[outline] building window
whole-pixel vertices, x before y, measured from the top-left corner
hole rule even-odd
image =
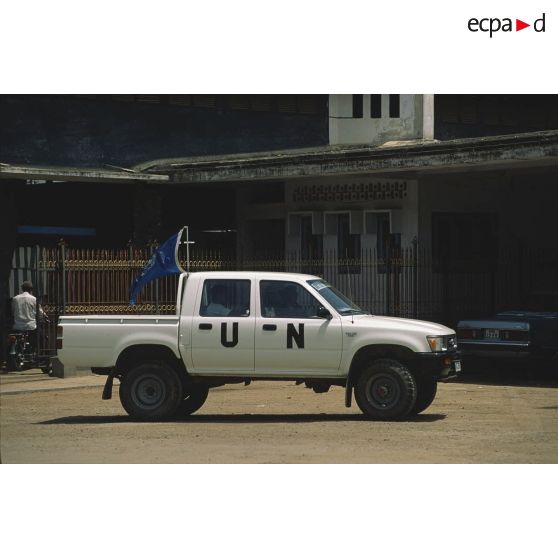
[[[371,118],[381,118],[382,114],[381,105],[381,95],[370,95],[370,108]]]
[[[365,229],[367,234],[374,235],[376,236],[376,252],[379,259],[385,258],[387,253],[388,245],[390,241],[391,226],[390,219],[390,211],[372,211],[366,212]]]
[[[295,95],[279,95],[278,98],[277,104],[279,112],[296,113],[297,109],[297,100]]]
[[[353,118],[362,118],[363,116],[363,95],[354,95],[352,96],[353,106]]]
[[[388,258],[397,257],[397,252],[401,242],[401,233],[391,234],[391,215],[390,211],[367,211],[365,214],[365,230],[366,234],[375,236],[375,256],[377,263],[377,273],[386,273],[388,265]]]
[[[350,213],[342,213],[337,215],[337,242],[338,264],[338,272],[341,274],[359,274],[361,271],[361,238],[360,234],[351,234],[350,229]]]
[[[319,108],[316,96],[310,95],[298,95],[297,98],[298,108],[298,112],[302,114],[319,114]]]
[[[112,101],[164,106],[175,106],[208,109],[259,112],[260,113],[286,113],[306,115],[326,115],[328,108],[327,101],[328,95],[223,95],[126,95],[104,95],[68,95],[66,96],[96,101]]]
[[[250,105],[253,111],[260,112],[268,112],[271,110],[272,102],[272,97],[269,95],[250,95]]]
[[[311,274],[318,275],[323,273],[323,240],[321,234],[313,234],[313,219],[312,215],[302,215],[300,221],[300,254],[301,260],[305,266],[303,272]]]
[[[250,95],[228,95],[227,98],[227,103],[228,107],[232,110],[250,110]]]
[[[323,254],[322,235],[317,234],[313,234],[312,229],[313,218],[312,215],[301,216],[301,233],[300,237],[301,247],[301,258],[309,260],[317,260],[322,258]]]
[[[195,107],[206,108],[217,108],[217,99],[215,95],[193,95],[193,104]]]
[[[491,269],[496,262],[498,251],[497,226],[497,215],[492,213],[433,213],[432,218],[432,238],[433,270],[437,272],[458,272],[462,271],[473,272],[483,272]]]
[[[389,95],[389,117],[392,118],[399,118],[400,116],[400,95],[396,94],[398,95]]]

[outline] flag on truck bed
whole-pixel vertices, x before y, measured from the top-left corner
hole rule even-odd
[[[130,293],[129,303],[133,305],[136,303],[138,294],[146,284],[158,278],[170,275],[179,274],[184,272],[178,260],[178,249],[182,233],[184,229],[180,231],[167,240],[158,248],[154,252],[149,261],[140,274],[134,281]]]

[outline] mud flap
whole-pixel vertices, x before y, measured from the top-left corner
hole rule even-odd
[[[112,397],[113,381],[116,374],[116,371],[112,371],[108,376],[103,390],[102,397],[103,400],[110,400]]]
[[[348,377],[346,385],[345,398],[345,406],[350,409],[352,402],[352,392],[353,388],[349,378]]]

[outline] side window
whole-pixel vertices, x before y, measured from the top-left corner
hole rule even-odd
[[[260,290],[261,312],[262,317],[308,318],[317,318],[320,303],[309,292],[297,283],[286,281],[268,281],[264,280],[260,282]]]
[[[250,315],[250,280],[209,279],[204,281],[200,309],[200,316],[217,317],[245,317]]]

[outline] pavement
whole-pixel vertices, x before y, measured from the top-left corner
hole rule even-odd
[[[92,374],[84,376],[65,378],[52,377],[44,373],[39,369],[30,369],[20,372],[6,372],[2,370],[0,373],[0,395],[12,395],[25,393],[55,391],[71,389],[92,388],[103,387],[107,377]]]

